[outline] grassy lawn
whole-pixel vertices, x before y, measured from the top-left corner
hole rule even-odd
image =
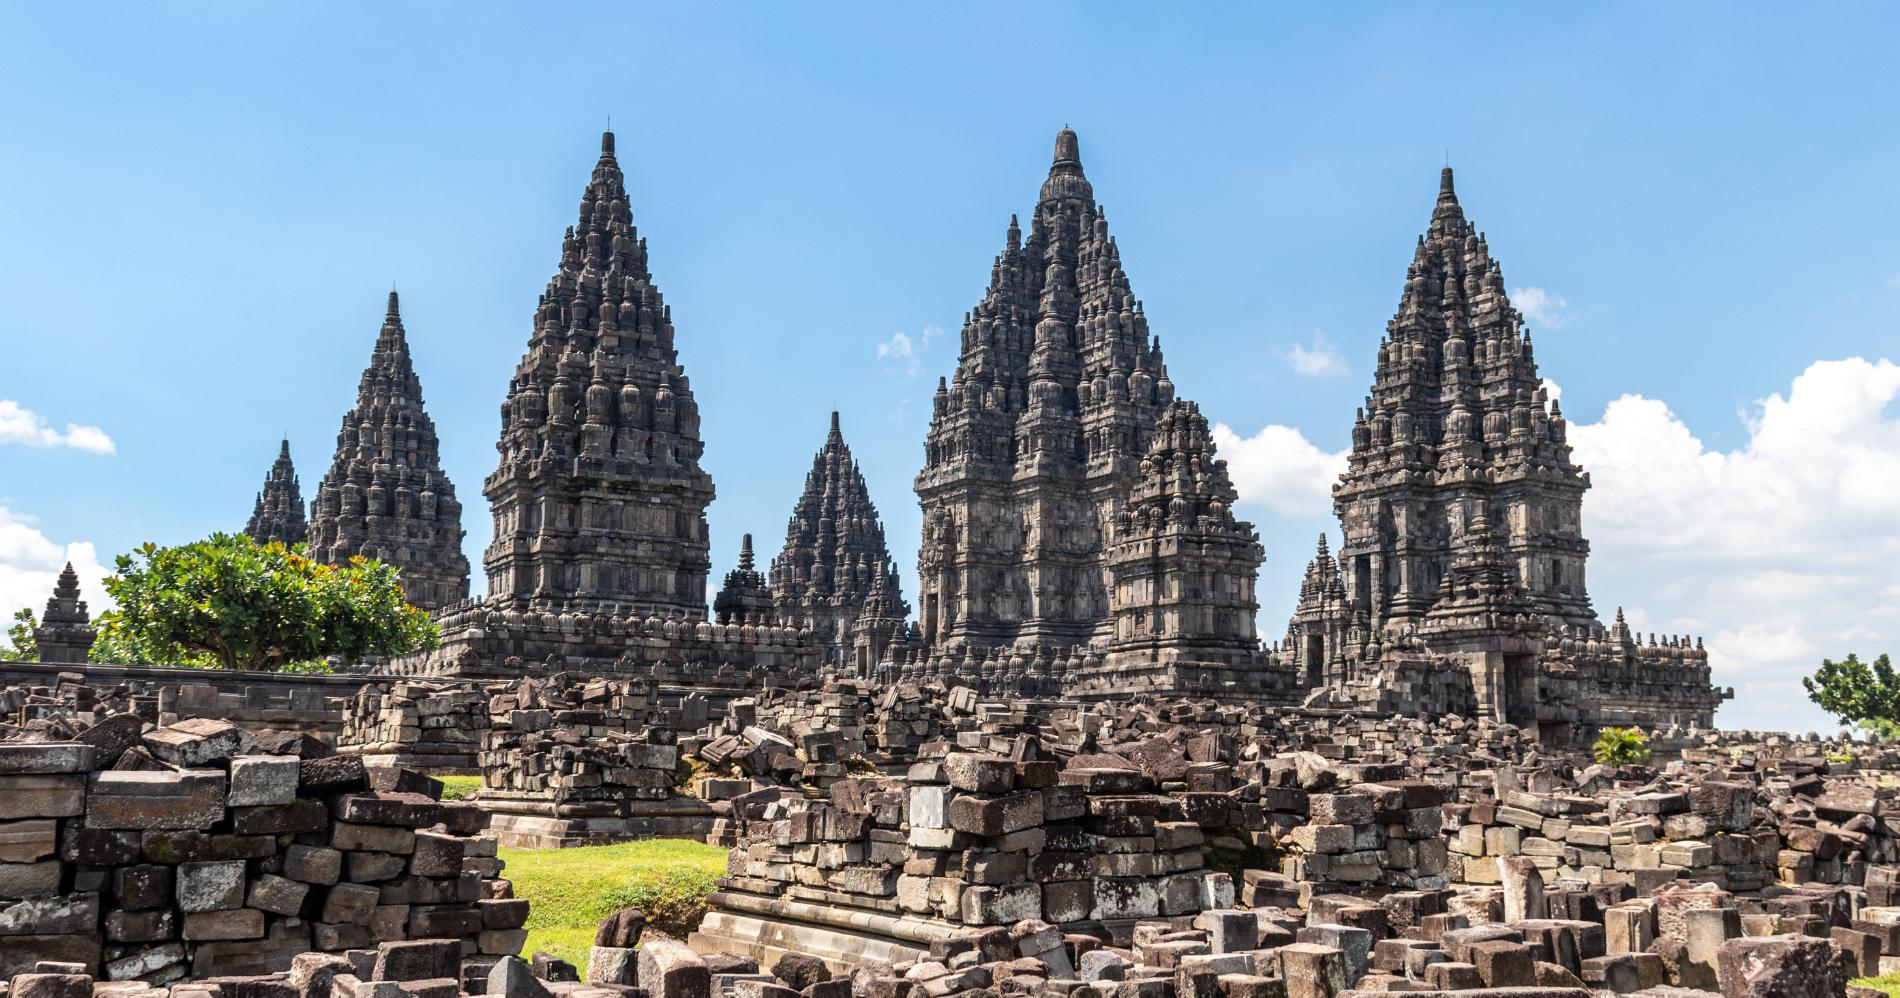
[[[1900,973],[1892,973],[1875,977],[1871,977],[1853,980],[1851,984],[1875,988],[1885,992],[1894,998],[1900,998]]]
[[[532,902],[524,958],[540,950],[576,964],[583,971],[599,920],[624,907],[639,907],[647,913],[650,927],[681,938],[696,927],[715,879],[725,873],[726,850],[691,841],[662,839],[591,847],[537,850],[502,848],[499,855],[506,863],[503,876],[513,881],[516,896]]]
[[[445,787],[441,798],[446,801],[457,801],[464,800],[482,787],[482,777],[474,775],[446,775],[436,777]]]

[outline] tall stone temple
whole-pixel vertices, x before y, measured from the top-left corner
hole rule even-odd
[[[261,490],[257,495],[253,512],[245,528],[246,535],[259,544],[275,542],[291,545],[305,542],[308,530],[305,510],[287,439],[285,439]]]
[[[635,228],[612,132],[607,132],[579,203],[578,220],[563,236],[558,268],[534,309],[527,350],[510,381],[500,411],[499,464],[483,485],[494,519],[494,538],[483,558],[489,582],[485,599],[452,607],[437,617],[443,632],[442,648],[399,663],[400,667],[436,674],[519,676],[524,669],[568,669],[605,675],[662,666],[677,673],[738,679],[811,662],[810,640],[788,626],[721,625],[707,618],[710,559],[706,509],[715,496],[713,481],[701,466],[700,414],[676,349],[672,315],[652,277],[647,244]]]
[[[1047,690],[1084,671],[1096,685],[1107,681],[1089,646],[1116,642],[1118,622],[1111,606],[1109,541],[1122,509],[1148,487],[1150,444],[1175,395],[1160,348],[1122,267],[1119,250],[1082,167],[1076,133],[1063,128],[1026,237],[1013,217],[984,297],[964,319],[957,372],[935,392],[924,467],[915,481],[924,521],[919,563],[922,652],[903,646],[888,672],[905,675],[942,674],[1001,679],[1004,687]],[[1143,678],[1164,691],[1180,680],[1163,670]],[[1141,638],[1155,662],[1165,659],[1150,631]],[[1130,599],[1147,600],[1131,577],[1140,571],[1129,558]],[[1187,649],[1187,634],[1175,631],[1161,641]],[[1253,575],[1247,575],[1242,602],[1252,602]]]
[[[1329,703],[1468,713],[1559,731],[1571,722],[1611,723],[1632,718],[1708,726],[1725,692],[1712,688],[1706,651],[1686,637],[1637,642],[1620,619],[1608,629],[1596,617],[1586,586],[1587,545],[1580,515],[1589,478],[1572,459],[1561,408],[1547,396],[1535,362],[1531,334],[1509,301],[1500,264],[1462,210],[1446,167],[1428,230],[1418,243],[1395,314],[1381,342],[1372,391],[1354,421],[1349,465],[1333,492],[1344,540],[1335,558],[1322,538],[1280,653],[1281,663]]]
[[[814,458],[802,492],[789,519],[784,546],[770,568],[769,579],[777,604],[777,617],[811,630],[828,665],[850,662],[855,623],[874,586],[884,586],[884,598],[897,604],[881,611],[907,617],[896,566],[887,549],[884,530],[863,475],[842,435],[838,413],[833,411],[827,439]]]
[[[398,293],[390,291],[385,315],[368,365],[360,377],[356,405],[343,416],[332,464],[320,483],[312,506],[308,550],[313,559],[340,565],[361,554],[397,567],[400,584],[411,604],[431,611],[466,599],[470,564],[462,551],[461,507],[452,484],[442,470],[437,431],[426,410],[400,315]],[[288,454],[279,460],[287,468]]]

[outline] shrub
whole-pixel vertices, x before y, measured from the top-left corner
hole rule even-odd
[[[1609,727],[1601,731],[1592,747],[1592,754],[1597,763],[1618,767],[1647,763],[1650,756],[1649,738],[1636,728]]]

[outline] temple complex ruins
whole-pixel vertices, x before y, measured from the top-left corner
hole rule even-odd
[[[69,564],[34,631],[40,662],[0,662],[0,981],[8,998],[1352,998],[1402,991],[1494,998],[1876,998],[1848,980],[1900,970],[1900,751],[1876,739],[1710,730],[1722,699],[1699,640],[1635,635],[1619,610],[1605,626],[1585,585],[1587,487],[1485,238],[1466,220],[1446,169],[1333,497],[1343,541],[1320,537],[1283,642],[1260,641],[1256,586],[1266,555],[1199,405],[1177,394],[1066,127],[1026,233],[1013,219],[984,297],[965,322],[957,371],[938,386],[915,493],[924,512],[917,618],[836,412],[769,567],[761,570],[750,533],[708,608],[710,481],[695,403],[608,133],[502,405],[484,596],[468,598],[460,511],[409,354],[395,293],[308,519],[308,551],[329,562],[367,554],[395,564],[411,601],[434,610],[441,647],[332,676],[88,663],[96,633]],[[705,908],[664,934],[635,908],[604,918],[582,965],[526,950],[532,910],[506,876],[504,848],[557,848],[654,837],[694,838],[728,851]],[[251,535],[295,544],[305,521],[286,442],[258,500]],[[1643,729],[1647,755],[1598,759],[1584,741],[1612,724]],[[469,801],[450,801],[433,775],[480,775]]]
[[[1500,265],[1459,204],[1449,167],[1381,345],[1372,392],[1354,422],[1349,467],[1333,490],[1344,538],[1335,555],[1322,536],[1282,642],[1259,640],[1255,588],[1267,553],[1234,508],[1239,499],[1198,407],[1178,394],[1081,162],[1078,135],[1063,128],[1026,230],[1012,217],[983,298],[965,318],[956,370],[937,387],[915,492],[923,514],[915,620],[864,476],[834,413],[770,566],[760,569],[749,535],[708,609],[710,479],[702,468],[698,412],[608,133],[503,404],[498,468],[485,484],[496,530],[485,557],[488,593],[468,600],[454,490],[443,476],[392,292],[389,313],[310,518],[311,551],[329,561],[372,552],[398,565],[416,603],[437,611],[442,647],[389,664],[400,675],[498,677],[567,671],[743,686],[842,675],[888,682],[942,679],[995,695],[1096,699],[1148,692],[1389,713],[1451,712],[1523,725],[1558,744],[1613,723],[1710,725],[1721,698],[1699,640],[1634,636],[1619,614],[1604,626],[1587,591],[1582,509],[1589,475],[1571,459],[1561,409],[1546,395],[1523,317],[1510,305]],[[289,524],[296,506],[286,450],[258,502],[265,522]]]

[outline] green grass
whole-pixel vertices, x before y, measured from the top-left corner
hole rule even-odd
[[[725,874],[726,850],[687,840],[660,839],[603,846],[538,850],[502,848],[499,855],[505,862],[504,876],[513,881],[516,897],[530,900],[529,936],[521,954],[526,957],[543,950],[584,970],[599,920],[625,907],[638,907],[647,913],[650,927],[682,939],[698,925],[715,878]]]
[[[440,799],[447,801],[458,801],[465,800],[482,787],[482,777],[472,775],[445,775],[436,777],[445,787]]]
[[[1851,981],[1851,984],[1873,988],[1883,991],[1893,998],[1900,998],[1900,972],[1896,972],[1874,977],[1863,978]]]

